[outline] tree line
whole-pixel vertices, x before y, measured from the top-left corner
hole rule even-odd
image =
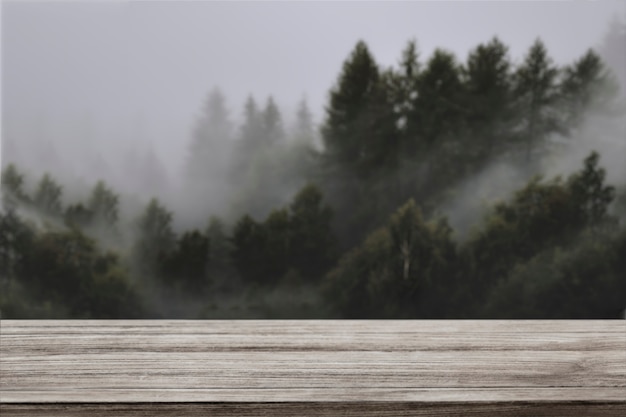
[[[593,49],[568,66],[556,66],[541,40],[536,40],[520,63],[514,65],[503,42],[495,38],[474,48],[463,63],[449,52],[439,48],[423,63],[415,41],[408,42],[396,68],[381,69],[364,41],[359,41],[345,61],[329,96],[324,119],[317,133],[305,100],[300,104],[294,129],[287,129],[272,96],[261,109],[252,96],[245,102],[242,123],[236,128],[229,115],[223,94],[216,88],[209,94],[193,130],[186,167],[184,204],[198,207],[202,226],[174,232],[173,213],[159,199],[152,199],[135,219],[119,219],[120,195],[100,180],[83,202],[64,204],[62,186],[46,173],[32,193],[25,190],[23,172],[9,164],[2,173],[3,209],[0,221],[0,270],[3,288],[0,308],[4,317],[155,317],[169,316],[402,318],[529,317],[613,317],[626,305],[626,233],[623,226],[625,192],[606,183],[598,152],[590,153],[577,173],[547,180],[539,176],[543,157],[558,154],[599,117],[618,119],[624,114],[616,80]],[[459,184],[484,170],[496,160],[519,168],[528,180],[513,195],[491,205],[483,222],[476,225],[467,238],[461,241],[440,211],[441,204],[459,191]]]

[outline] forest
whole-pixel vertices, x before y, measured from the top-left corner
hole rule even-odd
[[[557,66],[543,42],[538,38],[519,63],[512,60],[506,45],[496,37],[473,48],[464,61],[442,48],[423,58],[415,40],[407,42],[395,67],[381,68],[364,41],[358,41],[338,72],[336,83],[329,88],[323,121],[317,127],[305,100],[300,103],[294,128],[287,128],[273,96],[261,102],[250,95],[244,106],[242,123],[236,125],[229,115],[224,93],[217,87],[208,93],[192,133],[177,204],[155,198],[133,199],[131,216],[121,212],[127,196],[100,180],[78,200],[66,195],[67,186],[49,173],[33,179],[26,168],[3,159],[0,225],[0,311],[3,318],[500,318],[618,318],[626,306],[626,99],[620,88],[624,76],[599,52],[590,50],[569,65]],[[626,30],[617,33],[618,45],[626,46]]]

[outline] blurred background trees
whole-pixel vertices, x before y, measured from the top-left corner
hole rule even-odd
[[[231,118],[224,95],[217,87],[209,92],[190,134],[184,186],[177,202],[135,198],[132,220],[124,215],[126,196],[100,180],[80,198],[67,195],[66,185],[46,173],[36,184],[16,166],[8,163],[2,173],[2,211],[0,215],[0,308],[4,317],[234,317],[457,318],[475,317],[532,318],[616,317],[626,304],[626,180],[608,185],[600,153],[588,151],[575,172],[545,179],[545,162],[574,148],[580,135],[603,134],[598,120],[626,120],[624,101],[617,86],[624,85],[624,64],[605,59],[626,42],[622,25],[614,22],[599,52],[590,50],[570,65],[556,66],[542,40],[536,40],[519,63],[512,62],[507,47],[498,37],[474,47],[464,61],[442,48],[423,58],[415,40],[408,41],[395,68],[381,68],[365,42],[359,41],[347,57],[331,89],[319,130],[304,99],[300,102],[291,125],[271,94],[261,103],[249,95],[237,123]],[[471,179],[479,177],[498,164],[507,164],[521,173],[515,190],[486,203],[482,219],[469,225],[463,238],[443,214],[445,203],[457,199]],[[164,178],[155,167],[147,190],[154,190]],[[623,143],[616,143],[613,151],[625,153]],[[459,202],[454,210],[470,210]]]

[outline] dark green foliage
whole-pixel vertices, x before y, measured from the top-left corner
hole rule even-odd
[[[508,49],[498,38],[493,38],[489,43],[480,45],[470,52],[464,73],[468,112],[467,119],[468,127],[471,132],[472,142],[467,150],[474,158],[473,163],[481,164],[504,151],[508,142],[510,143],[512,126],[514,119],[511,78],[511,65],[508,55]]]
[[[344,256],[337,267],[328,274],[326,286],[329,301],[343,317],[431,317],[441,313],[441,306],[437,304],[445,302],[442,294],[438,294],[438,287],[445,288],[454,271],[455,246],[451,240],[451,230],[445,220],[424,222],[421,211],[411,199],[394,213],[387,226],[374,232],[365,240],[364,244]]]
[[[573,248],[552,247],[542,252],[525,263],[518,264],[501,283],[496,286],[491,293],[484,313],[484,317],[497,318],[513,318],[572,319],[576,318],[593,319],[609,319],[616,318],[626,304],[626,278],[624,261],[626,253],[626,233],[622,232],[618,235],[612,233],[601,238],[582,234]]]
[[[570,177],[568,183],[569,189],[571,190],[573,203],[579,210],[580,221],[578,222],[583,226],[598,226],[608,221],[612,223],[607,217],[608,206],[615,198],[615,187],[604,185],[606,173],[603,168],[598,167],[599,155],[597,152],[592,152],[584,161],[584,167],[582,171]]]
[[[163,207],[158,200],[153,198],[147,206],[143,214],[136,223],[137,235],[133,249],[134,258],[140,270],[149,275],[158,276],[162,274],[164,264],[168,256],[175,246],[176,241],[175,236],[171,228],[172,214]]]
[[[420,65],[416,40],[410,40],[403,51],[399,69],[392,72],[387,80],[388,84],[386,86],[389,90],[391,97],[400,139],[399,150],[400,154],[408,158],[415,158],[420,147],[421,143],[420,131],[422,118],[417,103],[419,95]]]
[[[87,228],[92,224],[94,215],[92,211],[87,208],[81,203],[69,206],[66,210],[64,216],[66,224],[71,227],[82,228]]]
[[[34,231],[31,226],[21,220],[13,208],[9,207],[0,212],[0,287],[5,285],[14,280],[21,273],[20,269],[24,266],[24,258],[30,247],[35,236]]]
[[[523,63],[515,72],[515,86],[514,90],[516,102],[516,108],[523,129],[519,132],[524,151],[526,163],[530,163],[534,150],[545,144],[545,138],[551,133],[563,131],[556,109],[559,98],[557,81],[559,71],[550,58],[542,41],[537,39],[528,52]]]
[[[212,292],[216,294],[231,294],[240,292],[241,284],[236,269],[234,268],[232,256],[233,250],[233,244],[223,222],[214,216],[209,219],[209,224],[206,230],[206,234],[210,247],[208,255],[207,275],[210,282]]]
[[[614,317],[626,304],[625,191],[605,184],[606,175],[595,152],[585,159],[583,169],[565,179],[542,180],[540,167],[584,140],[609,137],[622,124],[614,79],[596,53],[589,51],[569,66],[557,68],[540,40],[535,42],[521,64],[513,64],[504,45],[497,37],[472,49],[464,63],[440,48],[422,63],[415,40],[407,43],[396,68],[380,68],[365,43],[360,40],[345,61],[329,96],[321,132],[323,149],[317,149],[315,127],[305,100],[300,103],[295,126],[287,130],[272,95],[260,108],[251,95],[246,102],[239,131],[231,124],[223,95],[217,88],[209,94],[193,129],[181,199],[178,225],[189,227],[174,234],[173,215],[154,198],[134,224],[119,215],[119,196],[101,180],[84,201],[64,206],[62,187],[45,174],[30,197],[22,174],[11,164],[2,174],[2,210],[0,217],[0,307],[5,317],[50,317],[301,318],[339,317],[402,318],[535,318]],[[438,210],[446,211],[462,231],[471,227],[463,210],[479,205],[455,202],[482,198],[483,184],[504,184],[507,180],[485,178],[503,164],[513,164],[520,175],[512,182],[524,185],[501,202],[489,202],[488,216],[466,237],[458,238]],[[147,168],[149,186],[160,186],[158,171]],[[225,222],[213,216],[207,228],[201,222],[218,213]]]
[[[30,200],[23,188],[24,176],[19,172],[14,164],[9,164],[2,173],[1,177],[2,185],[2,203],[5,207],[9,206],[14,207],[20,203],[26,203]]]
[[[326,119],[322,132],[327,158],[331,164],[338,164],[360,175],[368,174],[371,167],[380,163],[383,156],[378,152],[380,143],[387,132],[384,125],[384,117],[391,112],[391,108],[386,108],[387,104],[386,93],[382,88],[378,66],[364,41],[359,41],[349,57],[343,64],[343,68],[335,87],[330,91],[330,103],[326,110]]]
[[[594,113],[611,111],[611,104],[616,97],[618,90],[616,81],[607,71],[601,59],[593,50],[589,50],[585,55],[564,70],[564,79],[561,85],[561,100],[563,101],[565,124],[571,128],[581,127],[586,119],[585,115],[590,112]]]
[[[117,224],[118,218],[118,202],[119,198],[103,181],[99,181],[94,188],[89,199],[87,206],[88,210],[93,214],[93,221],[96,226],[107,228],[112,228]]]
[[[210,243],[208,238],[197,230],[184,233],[178,240],[176,249],[164,260],[165,268],[166,282],[171,285],[180,286],[184,290],[198,295],[206,292],[210,284],[207,272],[210,255]]]
[[[142,312],[142,306],[136,291],[129,282],[126,274],[120,267],[114,254],[100,252],[93,241],[78,231],[48,232],[36,235],[33,229],[27,230],[28,226],[21,224],[19,233],[13,233],[14,242],[11,246],[12,253],[10,257],[13,279],[6,287],[8,294],[1,299],[1,307],[5,317],[17,318],[30,316],[29,308],[23,308],[30,303],[48,306],[46,311],[50,318],[63,318],[68,317],[79,318],[127,318],[138,317]],[[24,298],[24,304],[17,303],[11,298],[16,296]],[[3,218],[3,226],[7,219]]]
[[[419,94],[416,104],[422,119],[421,133],[425,146],[430,147],[451,141],[462,126],[466,111],[462,103],[463,87],[459,65],[454,55],[438,48],[428,61],[419,78]]]
[[[40,182],[34,197],[34,205],[45,214],[52,216],[59,216],[62,211],[61,197],[62,193],[62,187],[55,182],[48,174],[45,174]]]
[[[608,207],[614,197],[614,187],[604,185],[604,171],[597,166],[599,156],[593,152],[584,162],[584,169],[573,175],[565,182],[558,178],[548,182],[543,182],[538,178],[533,179],[522,189],[517,192],[511,201],[498,204],[486,222],[485,227],[473,237],[465,248],[468,264],[467,275],[472,283],[472,298],[478,302],[487,294],[487,289],[499,283],[517,263],[526,261],[545,250],[567,244],[577,239],[578,235],[585,229],[595,229],[607,225],[615,225],[616,221],[607,214]]]
[[[310,281],[317,279],[331,266],[336,257],[337,245],[331,228],[332,212],[329,206],[323,205],[323,196],[319,188],[312,184],[308,184],[294,198],[290,206],[290,230],[292,242],[289,255],[289,262],[304,278]]]
[[[420,118],[417,137],[419,138],[419,159],[423,168],[421,173],[425,178],[422,188],[418,191],[420,196],[425,195],[435,195],[442,189],[447,187],[465,173],[463,160],[468,144],[464,142],[462,137],[466,136],[465,121],[468,111],[463,102],[465,94],[461,74],[461,68],[454,55],[438,48],[429,59],[420,74],[418,81],[418,94],[415,105]],[[399,200],[395,204],[402,204]]]
[[[244,280],[250,282],[256,281],[262,283],[267,279],[261,272],[262,265],[264,264],[264,252],[265,238],[262,226],[249,216],[247,214],[235,225],[232,238],[233,248],[233,260],[236,266]]]
[[[319,279],[334,260],[336,247],[335,240],[330,225],[332,214],[329,207],[322,205],[322,194],[316,186],[309,184],[296,195],[288,208],[272,211],[263,223],[258,223],[249,216],[244,216],[236,225],[233,232],[233,259],[245,282],[264,284],[275,284],[285,277],[288,271],[309,282]]]
[[[264,242],[264,253],[263,260],[260,266],[261,274],[266,277],[266,282],[276,283],[282,278],[287,271],[290,261],[291,246],[293,242],[292,234],[290,224],[289,212],[285,209],[276,209],[270,213],[262,225],[262,229]]]

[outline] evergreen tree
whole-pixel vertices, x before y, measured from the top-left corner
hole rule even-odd
[[[196,122],[193,132],[187,164],[187,177],[197,192],[207,185],[207,178],[224,175],[230,156],[230,148],[232,141],[232,124],[230,120],[224,97],[219,88],[214,88],[209,94],[205,102],[201,113]]]
[[[466,150],[473,155],[476,163],[482,163],[505,150],[509,144],[513,121],[513,110],[511,76],[511,66],[508,54],[508,48],[494,37],[489,43],[480,45],[470,52],[464,73],[464,80],[468,111],[467,117],[468,127],[472,136],[472,145]]]
[[[319,188],[312,184],[308,184],[297,193],[290,206],[290,230],[292,242],[290,249],[289,263],[307,280],[319,279],[325,273],[335,260],[337,246],[331,227],[332,212],[330,207],[323,204],[323,197]]]
[[[290,256],[293,243],[293,238],[291,228],[290,218],[288,210],[284,209],[276,209],[271,212],[261,226],[264,238],[263,253],[263,262],[258,267],[258,274],[263,276],[263,282],[271,284],[276,284],[282,279],[289,268],[291,261]]]
[[[284,133],[281,114],[271,95],[267,101],[266,106],[262,114],[263,128],[260,137],[265,147],[280,143],[284,138]]]
[[[598,155],[594,152],[584,161],[584,168],[564,181],[559,177],[547,182],[542,181],[540,177],[533,178],[522,189],[518,190],[510,201],[499,203],[487,219],[484,228],[476,233],[465,246],[466,276],[471,285],[466,287],[467,305],[473,304],[478,311],[489,291],[505,277],[515,265],[525,262],[544,251],[556,247],[568,245],[575,241],[583,231],[588,230],[587,238],[598,235],[597,231],[606,231],[615,226],[616,220],[608,214],[608,208],[614,197],[614,188],[604,184],[604,170],[598,167]]]
[[[403,50],[399,70],[392,72],[389,88],[392,96],[393,108],[397,118],[397,126],[401,134],[401,154],[409,158],[415,157],[417,152],[420,147],[420,132],[422,117],[418,111],[417,102],[419,95],[419,79],[421,67],[419,60],[419,56],[416,41],[411,39]]]
[[[570,128],[576,128],[582,125],[585,119],[585,115],[590,111],[597,113],[610,111],[611,103],[616,96],[617,88],[615,81],[606,70],[600,57],[592,50],[588,50],[585,55],[578,60],[572,65],[565,68],[564,73],[564,79],[561,84],[561,94],[565,115],[564,124]]]
[[[595,226],[606,223],[608,219],[610,224],[614,222],[607,218],[608,208],[615,198],[616,192],[615,187],[603,184],[606,176],[606,171],[598,166],[599,158],[599,154],[594,151],[584,160],[584,167],[580,172],[573,175],[569,178],[568,183],[569,189],[571,190],[573,202],[581,212],[580,218],[582,223],[589,226]]]
[[[109,228],[114,226],[117,224],[118,216],[118,208],[119,198],[103,181],[99,181],[94,188],[91,194],[88,204],[88,209],[93,213],[95,224],[104,227]]]
[[[94,220],[94,215],[93,211],[86,207],[81,203],[68,206],[65,211],[64,216],[65,223],[72,228],[84,229],[92,225]]]
[[[24,190],[24,175],[20,173],[14,164],[9,164],[4,170],[1,175],[2,193],[2,202],[5,207],[10,207],[14,208],[18,203],[24,203],[29,201],[29,198]]]
[[[547,136],[552,133],[563,132],[559,122],[556,105],[559,99],[557,80],[560,71],[552,62],[542,41],[538,39],[533,44],[527,54],[522,65],[518,67],[515,76],[515,85],[514,92],[516,99],[516,105],[522,127],[521,136],[522,142],[525,149],[525,160],[527,164],[531,162],[533,151],[545,143]]]
[[[195,230],[193,231],[184,233],[179,239],[175,250],[170,254],[165,262],[165,266],[168,284],[180,287],[184,290],[191,293],[200,294],[205,293],[210,284],[207,273],[207,269],[210,253],[210,248],[209,239],[199,231]]]
[[[62,187],[55,182],[50,176],[49,174],[45,174],[42,178],[34,197],[34,202],[35,206],[45,213],[52,216],[57,216],[61,214],[62,210],[61,198],[62,192]]]
[[[117,257],[110,253],[102,253],[95,242],[77,230],[48,232],[36,238],[25,254],[20,272],[21,281],[35,301],[52,303],[57,306],[58,315],[51,318],[134,318],[141,315],[142,307],[137,293],[130,283],[124,270],[119,266]]]
[[[21,269],[25,257],[31,249],[31,245],[35,236],[35,232],[27,223],[20,219],[13,207],[9,206],[0,211],[0,289],[8,291],[8,287],[17,277],[21,275]]]
[[[215,292],[232,292],[238,290],[237,283],[235,280],[236,274],[233,268],[231,256],[233,249],[232,243],[226,232],[224,224],[219,218],[213,216],[209,219],[209,223],[206,234],[210,247],[207,273],[210,281],[212,282]]]
[[[326,292],[330,302],[339,313],[348,318],[375,317],[379,318],[396,317],[439,317],[446,313],[444,307],[454,275],[455,261],[455,248],[451,238],[451,230],[445,220],[425,222],[415,202],[410,200],[393,214],[386,227],[376,230],[369,235],[363,244],[346,254],[339,262],[338,266],[329,273],[326,279]]]
[[[297,140],[311,146],[315,137],[314,124],[312,116],[305,98],[304,98],[299,102],[296,117],[296,121],[294,135]]]
[[[626,94],[626,56],[623,51],[626,50],[626,23],[615,16],[611,21],[599,50],[599,53],[603,60],[612,71],[618,80],[622,97]]]
[[[163,270],[163,266],[165,261],[175,246],[176,241],[175,236],[171,228],[172,214],[163,207],[157,199],[153,198],[149,203],[143,213],[137,222],[137,235],[133,251],[141,272],[159,275]]]
[[[510,319],[613,319],[618,317],[618,312],[623,313],[626,290],[625,259],[623,255],[626,248],[626,233],[622,230],[614,230],[600,237],[583,234],[568,248],[552,247],[510,270],[507,276],[491,290],[484,310],[484,317]]]
[[[344,63],[343,68],[335,87],[330,91],[330,102],[326,110],[326,120],[322,130],[326,156],[331,163],[355,172],[363,171],[363,161],[371,156],[372,131],[373,123],[371,109],[376,93],[379,88],[380,75],[378,67],[367,46],[363,41],[359,41],[349,57]]]
[[[233,230],[232,242],[233,246],[232,258],[235,265],[245,283],[264,283],[267,278],[262,270],[265,260],[265,255],[264,246],[266,241],[264,232],[262,226],[249,216],[245,215],[236,224]]]
[[[428,61],[419,78],[419,95],[416,103],[419,112],[422,116],[421,131],[427,147],[432,147],[450,141],[460,129],[465,115],[465,111],[462,105],[463,91],[460,68],[454,55],[438,48]]]
[[[420,116],[420,125],[417,135],[420,139],[421,154],[428,157],[423,158],[421,170],[424,178],[418,195],[432,197],[444,190],[453,182],[465,174],[464,159],[468,145],[460,139],[467,138],[465,127],[465,122],[467,111],[463,104],[464,94],[461,76],[461,69],[454,55],[438,48],[430,58],[419,76],[418,85],[419,94],[416,101],[416,111]]]
[[[253,96],[249,95],[244,105],[244,119],[240,134],[241,151],[243,151],[245,155],[250,157],[258,150],[261,145],[261,141],[260,138],[264,129],[263,128],[264,123],[262,113],[259,111],[258,106]]]

